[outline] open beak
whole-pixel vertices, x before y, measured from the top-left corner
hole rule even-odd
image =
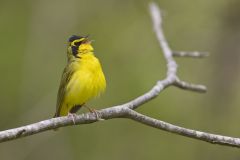
[[[87,44],[91,44],[94,40],[92,40],[88,39],[88,35],[87,37],[84,38],[86,38],[83,43]]]
[[[86,44],[90,44],[95,40],[90,40],[89,37],[91,35],[87,35],[83,38],[85,38],[84,43]]]

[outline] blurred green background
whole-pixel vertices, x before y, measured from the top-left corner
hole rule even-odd
[[[101,98],[92,101],[88,104],[98,109],[124,103],[146,92],[160,79],[164,78],[166,73],[166,65],[152,29],[152,25],[148,10],[149,0],[51,0],[20,0],[0,0],[0,55],[0,69],[1,73],[0,86],[0,118],[0,130],[11,128],[36,122],[52,117],[55,111],[56,96],[61,74],[66,62],[66,43],[69,36],[73,34],[84,35],[90,34],[94,40],[95,53],[101,61],[108,82],[107,91]],[[162,92],[158,98],[144,105],[138,109],[139,112],[174,124],[194,129],[231,136],[240,137],[240,109],[239,105],[240,87],[238,83],[240,78],[239,70],[240,60],[240,0],[184,0],[178,1],[158,0],[157,2],[163,11],[164,17],[164,30],[171,47],[175,50],[209,51],[211,56],[205,59],[178,58],[179,70],[179,75],[183,80],[207,85],[209,91],[205,94],[199,94],[171,87]],[[0,159],[9,160],[40,160],[44,159],[73,160],[81,159],[94,160],[134,160],[158,159],[201,160],[224,159],[233,160],[240,159],[240,153],[239,149],[210,144],[165,132],[125,119],[116,119],[93,124],[62,128],[57,132],[50,131],[24,138],[0,144]]]

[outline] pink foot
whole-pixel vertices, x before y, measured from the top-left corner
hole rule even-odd
[[[69,112],[67,116],[72,118],[72,120],[75,126],[75,123],[76,125],[75,121],[77,114],[73,113],[71,113]]]

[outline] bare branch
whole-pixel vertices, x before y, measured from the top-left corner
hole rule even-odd
[[[174,59],[173,58],[173,53],[168,44],[165,38],[162,28],[162,21],[159,8],[157,6],[155,3],[150,3],[150,11],[153,23],[153,27],[160,45],[163,51],[165,58],[167,62],[167,77],[166,79],[172,78],[172,84],[182,89],[184,89],[199,92],[206,92],[207,89],[206,88],[204,85],[200,85],[192,84],[182,81],[177,77],[177,65]],[[196,53],[200,53],[201,52],[197,52],[194,54],[197,55]],[[191,52],[187,53],[190,54],[190,53]],[[188,52],[183,52],[186,53]]]
[[[216,144],[232,146],[236,147],[240,147],[240,139],[236,138],[219,135],[212,134],[204,132],[194,130],[181,127],[162,121],[141,114],[135,111],[125,107],[123,105],[117,106],[105,109],[98,111],[102,118],[106,119],[121,118],[129,118],[133,120],[152,127],[180,135],[185,136],[204,141]],[[62,117],[54,118],[25,126],[21,127],[0,132],[0,142],[2,142],[36,134],[48,130],[60,127],[74,125],[87,124],[92,123],[97,121],[95,114],[91,113],[87,113],[76,116],[75,120],[75,124],[74,123],[71,117]]]
[[[168,77],[172,76],[170,77],[176,78],[177,69],[177,65],[175,61],[172,56],[172,52],[168,44],[163,32],[162,27],[162,19],[159,8],[158,7],[155,3],[150,3],[150,11],[152,19],[153,24],[153,28],[156,34],[156,36],[158,40],[159,44],[161,47],[163,51],[164,56],[167,62],[167,73]]]
[[[68,116],[63,117],[59,117],[41,121],[39,122],[24,126],[16,128],[3,131],[0,132],[0,142],[3,142],[11,140],[32,135],[49,130],[55,129],[61,127],[73,125],[87,124],[92,123],[98,121],[95,114],[93,113],[85,113],[87,114],[82,114],[75,117],[74,118],[74,123],[72,117]],[[115,106],[117,107],[113,107],[105,109],[99,111],[100,117],[105,119],[105,120],[113,118],[122,117],[125,115],[125,108],[121,106],[122,107]]]
[[[200,57],[204,56],[198,52],[198,54],[194,53],[190,53],[184,52],[173,53],[169,46],[163,33],[162,26],[162,20],[159,8],[157,6],[155,3],[150,3],[150,11],[153,23],[153,27],[157,37],[159,44],[163,51],[164,56],[167,63],[167,75],[165,79],[157,81],[156,85],[150,90],[144,94],[124,104],[107,108],[102,110],[98,111],[101,118],[106,120],[114,118],[128,118],[146,125],[163,130],[184,136],[185,136],[212,143],[229,146],[240,147],[240,139],[236,138],[213,134],[190,129],[185,128],[181,127],[162,121],[146,116],[135,111],[134,110],[143,104],[155,98],[165,89],[170,86],[176,86],[183,89],[199,92],[206,92],[206,87],[202,85],[198,85],[185,82],[180,80],[177,75],[177,65],[174,59],[173,60],[173,55]],[[0,132],[0,142],[12,140],[19,138],[28,136],[49,130],[67,126],[78,125],[92,123],[97,121],[95,114],[91,113],[85,113],[87,114],[82,114],[75,117],[73,123],[72,117],[62,117],[54,118],[42,121],[32,124],[16,128],[3,131]]]
[[[128,113],[128,118],[132,119],[143,124],[159,129],[170,132],[180,135],[196,139],[203,141],[209,142],[210,143],[224,145],[236,147],[240,147],[240,139],[231,137],[214,134],[208,133],[190,129],[185,128],[181,127],[162,121],[143,115],[135,111],[132,110],[126,113]]]
[[[191,52],[183,51],[173,51],[173,56],[178,57],[186,57],[199,58],[203,58],[209,56],[209,53],[207,52],[201,52],[195,51]]]
[[[193,91],[201,93],[205,93],[207,90],[206,86],[202,85],[188,83],[184,81],[182,81],[178,79],[177,78],[174,84],[176,86],[182,89]]]

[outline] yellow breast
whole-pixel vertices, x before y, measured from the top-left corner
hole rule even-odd
[[[68,113],[71,108],[75,105],[81,105],[85,103],[90,99],[97,96],[102,92],[104,91],[106,87],[106,83],[102,68],[100,64],[98,59],[95,57],[93,53],[89,53],[85,54],[82,54],[80,58],[71,64],[73,66],[71,66],[74,72],[66,88],[66,93],[64,103],[65,107],[66,106],[60,114],[62,115]]]

